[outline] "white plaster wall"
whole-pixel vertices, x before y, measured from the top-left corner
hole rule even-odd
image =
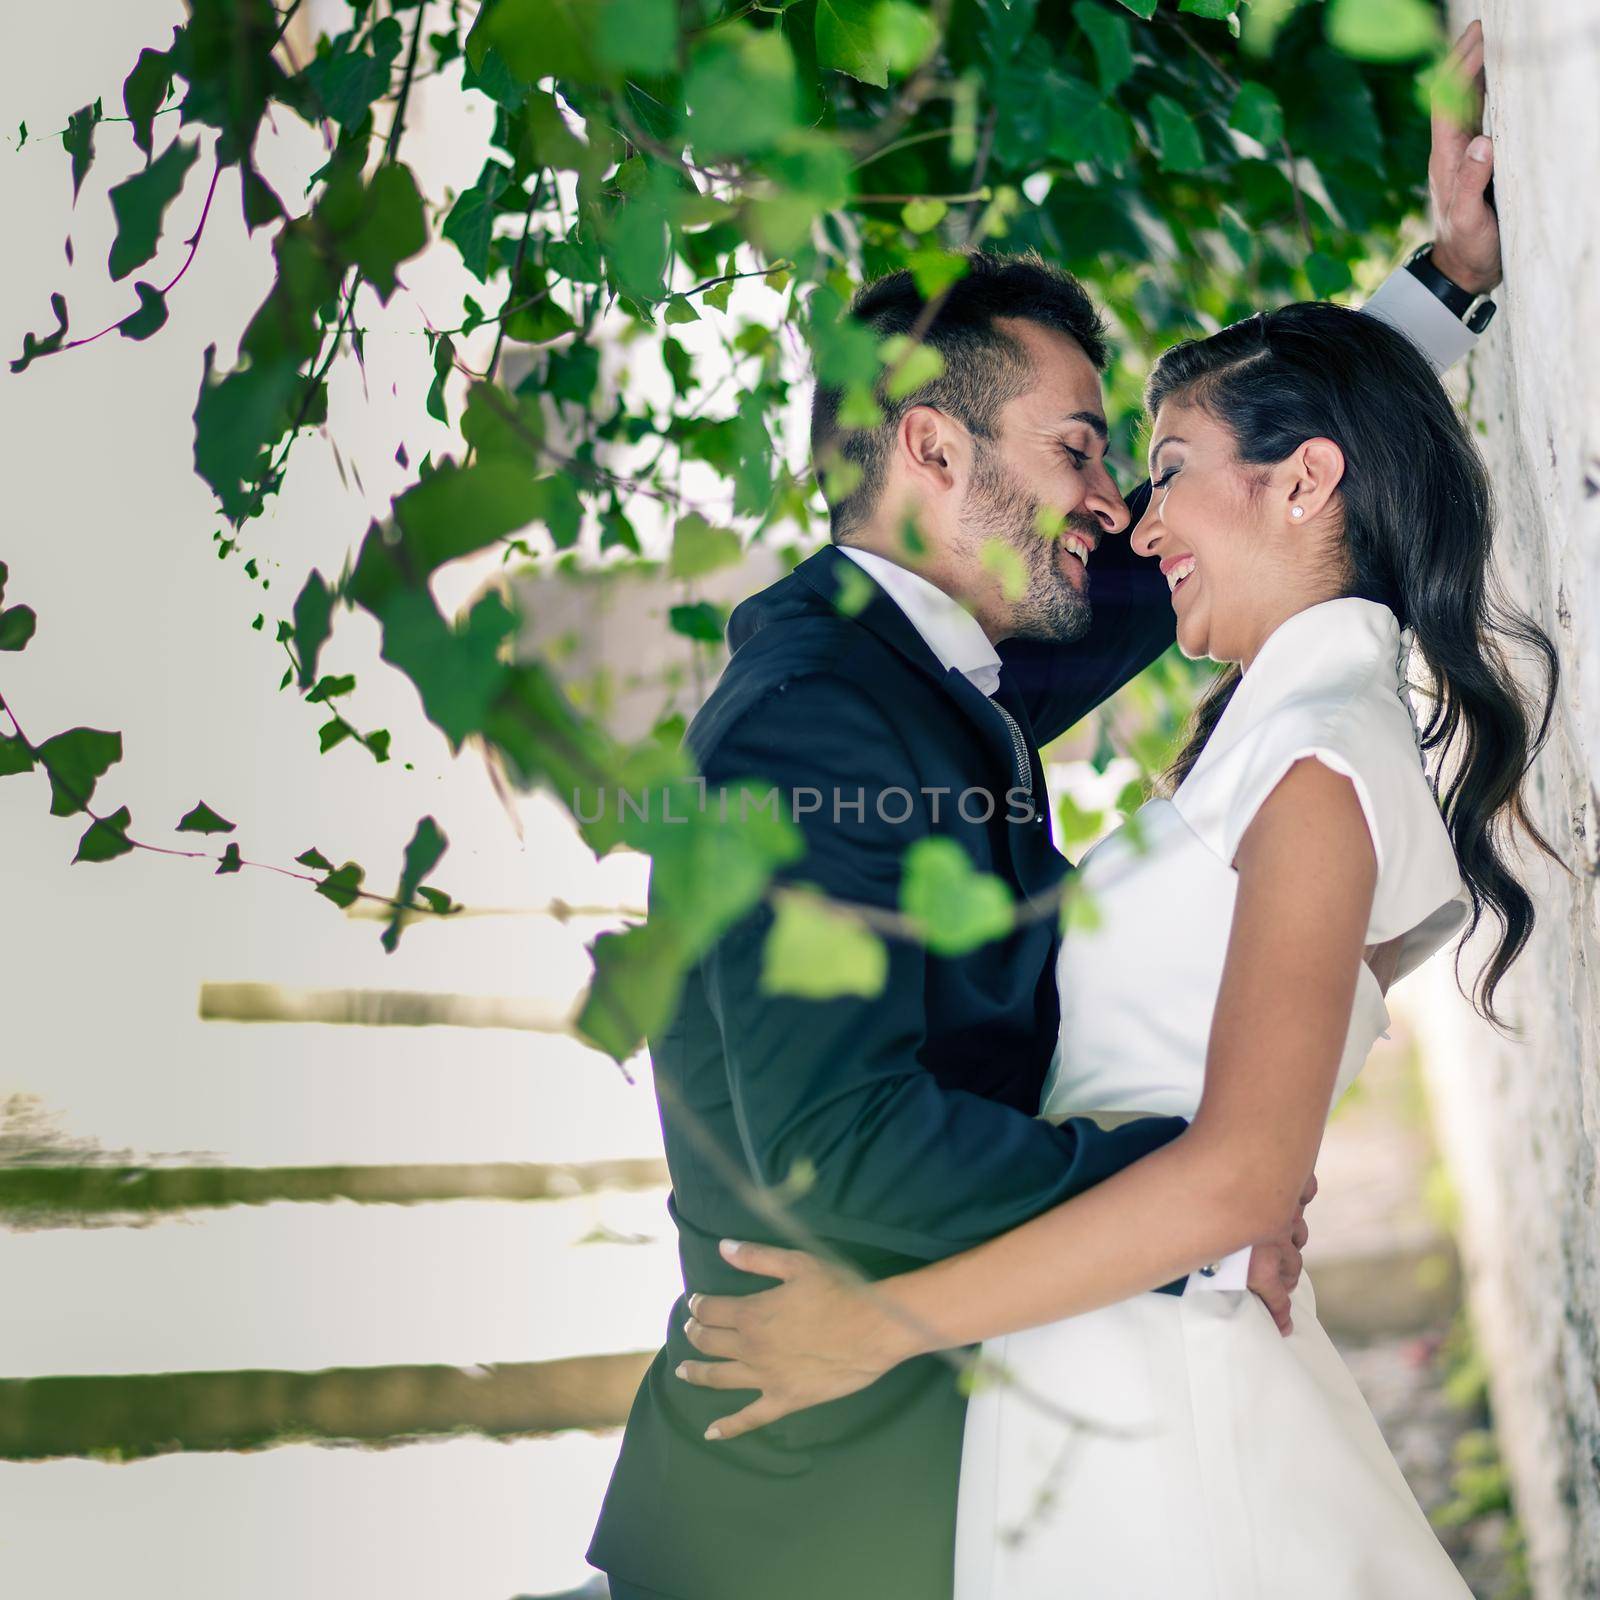
[[[1501,577],[1509,596],[1534,616],[1558,644],[1563,677],[1556,720],[1531,782],[1531,811],[1571,872],[1528,869],[1541,918],[1532,945],[1502,990],[1523,1037],[1504,1041],[1475,1017],[1457,995],[1443,960],[1418,981],[1429,1081],[1443,1143],[1459,1191],[1471,1306],[1490,1367],[1498,1424],[1528,1539],[1536,1595],[1545,1600],[1600,1595],[1600,914],[1600,371],[1600,7],[1595,0],[1483,0],[1491,121],[1506,265],[1500,313],[1470,363],[1468,405],[1498,485]],[[1466,952],[1469,975],[1487,948],[1482,940]],[[1458,25],[1477,8],[1456,5]]]

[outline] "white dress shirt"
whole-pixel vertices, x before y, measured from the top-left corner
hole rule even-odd
[[[1001,660],[979,622],[960,602],[921,575],[875,552],[840,544],[839,549],[867,573],[893,599],[946,670],[958,670],[986,696],[993,696],[999,685]]]
[[[923,576],[872,551],[841,544],[840,551],[858,565],[897,604],[943,667],[961,671],[985,696],[993,696],[999,685],[1001,661],[982,627],[963,605]],[[1475,347],[1479,336],[1402,266],[1391,274],[1361,309],[1409,336],[1441,374]],[[1244,1290],[1251,1251],[1246,1247],[1189,1276],[1186,1290]]]

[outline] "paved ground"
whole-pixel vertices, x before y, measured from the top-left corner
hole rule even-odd
[[[1355,1376],[1419,1502],[1435,1521],[1441,1538],[1477,1600],[1521,1600],[1527,1592],[1505,1547],[1510,1521],[1503,1510],[1484,1510],[1460,1525],[1441,1525],[1437,1513],[1460,1500],[1459,1473],[1467,1471],[1466,1489],[1485,1488],[1496,1471],[1493,1459],[1478,1460],[1490,1444],[1482,1411],[1476,1405],[1464,1407],[1445,1392],[1449,1363],[1443,1353],[1448,1331],[1442,1327],[1425,1334],[1339,1343],[1340,1351]],[[1480,1499],[1497,1497],[1479,1492]]]

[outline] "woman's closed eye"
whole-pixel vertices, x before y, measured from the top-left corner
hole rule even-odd
[[[1180,469],[1174,466],[1168,468],[1164,474],[1152,481],[1152,488],[1159,489],[1168,485]]]

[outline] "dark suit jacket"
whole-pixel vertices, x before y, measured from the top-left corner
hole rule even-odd
[[[764,906],[730,930],[691,972],[673,1022],[651,1043],[686,1288],[730,1294],[765,1285],[723,1264],[716,1243],[726,1236],[783,1243],[728,1182],[728,1157],[747,1178],[778,1186],[803,1162],[812,1176],[790,1201],[801,1222],[875,1277],[906,1270],[990,1238],[1079,1192],[1176,1136],[1180,1119],[1144,1119],[1105,1133],[1086,1121],[1054,1126],[1034,1118],[1058,1030],[1055,916],[1025,922],[1009,936],[951,960],[908,941],[890,941],[888,981],[878,996],[809,1001],[761,992],[762,949],[773,912]],[[847,616],[834,605],[848,557],[828,546],[733,612],[730,663],[686,738],[710,784],[748,778],[822,792],[821,806],[800,816],[807,852],[781,879],[814,884],[845,900],[897,909],[901,853],[917,839],[953,838],[978,868],[1005,878],[1021,902],[1056,890],[1069,867],[1052,845],[1038,751],[1158,656],[1173,640],[1173,616],[1160,572],[1111,537],[1092,561],[1093,632],[1071,647],[1007,642],[998,696],[1024,733],[1027,780],[1003,716],[962,675],[943,669],[897,605],[874,584],[866,608]],[[684,1385],[673,1368],[696,1353],[683,1337],[684,1299],[670,1313],[666,1344],[641,1385],[589,1556],[599,1568],[681,1600],[939,1600],[950,1593],[963,1403],[948,1363],[933,1357],[905,1363],[859,1394],[798,1414],[734,1442],[705,1443],[704,1428],[751,1396]],[[1016,789],[1030,781],[1039,806],[1023,823]]]

